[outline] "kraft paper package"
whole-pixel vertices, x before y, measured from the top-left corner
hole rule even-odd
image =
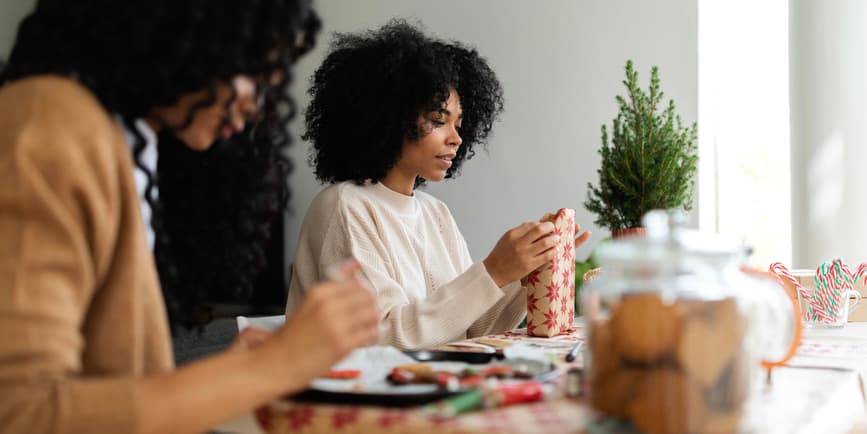
[[[547,216],[542,220],[554,222],[555,228],[554,233],[561,237],[556,249],[557,256],[546,265],[532,272],[527,279],[528,296],[527,311],[527,334],[531,336],[550,337],[570,332],[573,328],[575,299],[575,271],[574,248],[575,210],[563,208],[552,216]]]

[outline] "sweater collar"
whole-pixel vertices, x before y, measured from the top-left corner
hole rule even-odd
[[[409,196],[403,194],[392,190],[380,182],[375,183],[369,182],[368,187],[377,198],[397,212],[405,215],[416,214],[419,208],[417,199],[417,195]]]

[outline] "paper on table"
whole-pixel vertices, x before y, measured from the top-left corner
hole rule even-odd
[[[282,326],[285,322],[285,315],[277,315],[273,316],[253,317],[237,316],[236,319],[239,332],[248,327],[252,327],[267,330],[274,330]]]

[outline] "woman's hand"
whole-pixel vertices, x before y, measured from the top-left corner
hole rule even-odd
[[[274,332],[272,337],[262,344],[262,350],[267,352],[266,357],[272,357],[275,379],[286,379],[286,392],[296,392],[307,386],[311,380],[328,372],[332,365],[346,356],[355,348],[376,343],[378,336],[379,313],[374,295],[354,280],[338,282],[327,282],[318,284],[309,290],[301,303],[287,319],[286,324]],[[250,336],[254,342],[257,336]]]
[[[273,332],[268,330],[251,327],[247,327],[239,333],[238,337],[233,342],[229,349],[230,350],[247,350],[259,347],[260,346],[273,336]]]
[[[553,235],[554,225],[549,222],[529,222],[518,226],[506,232],[499,240],[489,255],[483,262],[488,272],[499,287],[503,287],[510,282],[520,279],[556,256],[555,248],[560,239],[559,236]]]
[[[586,242],[589,238],[591,234],[588,230],[582,233],[580,231],[580,225],[576,223],[574,232],[575,234],[574,243],[574,247],[576,250]],[[521,278],[521,286],[527,286],[528,282],[529,273]],[[546,217],[550,216],[546,213]],[[544,216],[542,220],[545,220]]]
[[[589,238],[592,232],[586,231],[580,234],[581,225],[575,222],[575,235],[574,246],[576,250],[582,246]]]

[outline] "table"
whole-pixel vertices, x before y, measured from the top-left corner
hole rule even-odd
[[[755,395],[750,407],[752,416],[748,423],[756,433],[867,433],[867,414],[865,410],[864,377],[867,373],[867,323],[851,323],[841,330],[806,330],[802,344],[789,366],[773,371],[771,385]],[[469,433],[594,433],[593,416],[585,402],[561,396],[543,402],[470,413],[445,421],[432,420],[418,409],[402,409],[297,403],[289,401],[274,402],[259,409],[255,415],[249,415],[221,428],[225,431],[243,434],[262,433],[254,421],[255,416],[269,434],[296,433],[429,433],[446,434]],[[584,334],[579,321],[574,334],[550,339],[528,338],[520,330],[486,337],[490,339],[520,341],[545,347],[562,355]]]

